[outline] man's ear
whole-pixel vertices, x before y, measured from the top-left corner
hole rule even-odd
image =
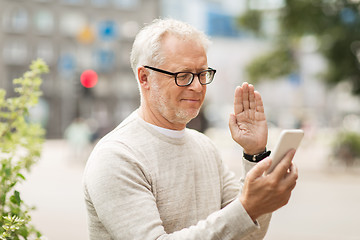
[[[138,80],[140,84],[141,87],[145,89],[149,89],[148,76],[149,78],[149,72],[145,67],[141,66],[142,67],[138,67],[137,71],[138,75]]]

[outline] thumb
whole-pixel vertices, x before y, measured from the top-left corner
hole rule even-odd
[[[256,179],[262,176],[267,169],[271,166],[272,160],[270,157],[268,157],[266,158],[255,165],[248,173],[248,177],[251,181]]]

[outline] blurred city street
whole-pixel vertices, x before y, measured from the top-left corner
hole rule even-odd
[[[305,138],[294,159],[299,169],[299,180],[288,205],[274,213],[270,228],[265,240],[304,240],[360,240],[360,234],[359,224],[360,220],[360,169],[348,169],[332,166],[328,162],[329,147],[326,140],[326,134],[321,137],[311,137]],[[87,155],[91,148],[84,150],[84,156],[72,156],[72,151],[64,140],[48,140],[44,145],[41,161],[36,165],[21,189],[22,197],[27,204],[34,205],[38,208],[32,213],[34,225],[50,240],[58,240],[69,239],[84,240],[88,239],[86,220],[86,213],[82,190],[82,175]],[[241,168],[239,159],[242,153],[241,149],[233,143],[227,131],[219,130],[212,130],[207,133],[214,141],[222,153],[226,162],[238,176],[241,172]],[[272,139],[276,139],[277,132],[271,132],[269,136],[269,147],[274,144]]]
[[[273,0],[242,1],[232,0],[33,0],[23,1],[0,0],[0,90],[5,90],[10,101],[3,101],[15,106],[19,101],[13,98],[19,88],[11,82],[24,74],[31,61],[40,58],[44,60],[50,69],[49,73],[42,75],[41,95],[38,105],[25,111],[30,116],[24,116],[27,121],[40,124],[47,131],[41,159],[26,176],[24,184],[15,186],[25,204],[37,207],[31,214],[33,224],[48,240],[88,240],[87,219],[82,186],[82,178],[86,161],[94,145],[87,144],[104,135],[139,106],[139,91],[129,59],[135,37],[141,28],[157,18],[172,18],[189,23],[210,37],[212,44],[207,54],[209,67],[216,69],[216,78],[206,92],[207,96],[194,128],[205,132],[215,143],[230,169],[240,177],[242,149],[233,141],[227,128],[229,112],[233,109],[234,88],[246,81],[254,84],[262,99],[269,128],[268,149],[273,150],[282,128],[304,128],[305,137],[293,160],[299,168],[299,179],[288,204],[274,213],[265,240],[360,240],[360,163],[346,166],[333,158],[334,142],[341,146],[340,151],[348,162],[360,156],[360,30],[360,0],[305,1]],[[16,107],[7,108],[1,106],[2,114],[14,116],[8,112]],[[17,127],[9,127],[10,137]],[[2,116],[1,123],[7,123]]]

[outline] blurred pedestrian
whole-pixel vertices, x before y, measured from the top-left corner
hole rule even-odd
[[[271,161],[266,150],[268,129],[261,96],[252,85],[245,83],[235,89],[234,113],[230,115],[229,125],[233,139],[244,148],[244,157],[239,159],[243,164],[246,175],[239,182],[224,164],[219,153],[209,138],[199,132],[186,128],[186,124],[198,115],[205,97],[207,85],[212,82],[216,71],[208,66],[206,53],[209,43],[208,37],[188,24],[174,20],[155,20],[155,21],[141,30],[134,41],[131,57],[131,63],[139,85],[141,100],[140,107],[97,144],[88,161],[84,176],[84,189],[89,221],[90,239],[197,239],[262,239],[266,233],[272,212],[286,204],[295,185],[297,177],[297,169],[291,162],[294,152],[287,154],[275,170],[269,175],[264,174],[270,165]]]
[[[64,133],[64,136],[68,144],[70,153],[69,154],[70,161],[71,160],[81,161],[87,158],[89,153],[88,148],[90,144],[92,134],[90,129],[88,125],[85,120],[79,117],[79,118],[74,119],[71,124],[67,127]]]

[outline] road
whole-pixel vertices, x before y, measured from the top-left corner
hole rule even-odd
[[[327,163],[329,148],[326,144],[314,143],[307,139],[296,154],[295,161],[299,169],[299,180],[290,200],[289,204],[274,213],[269,230],[265,238],[267,240],[340,240],[360,240],[360,171],[331,166]],[[32,213],[34,225],[50,240],[61,240],[65,239],[83,240],[87,239],[86,213],[82,190],[82,176],[88,150],[81,159],[74,160],[68,145],[62,140],[49,140],[45,142],[41,160],[27,176],[27,181],[22,185],[20,190],[23,199],[26,203],[38,207]],[[218,146],[226,162],[237,175],[241,174],[240,158],[242,153],[238,146],[232,143],[230,138],[225,134],[218,134],[210,133],[209,135]]]

